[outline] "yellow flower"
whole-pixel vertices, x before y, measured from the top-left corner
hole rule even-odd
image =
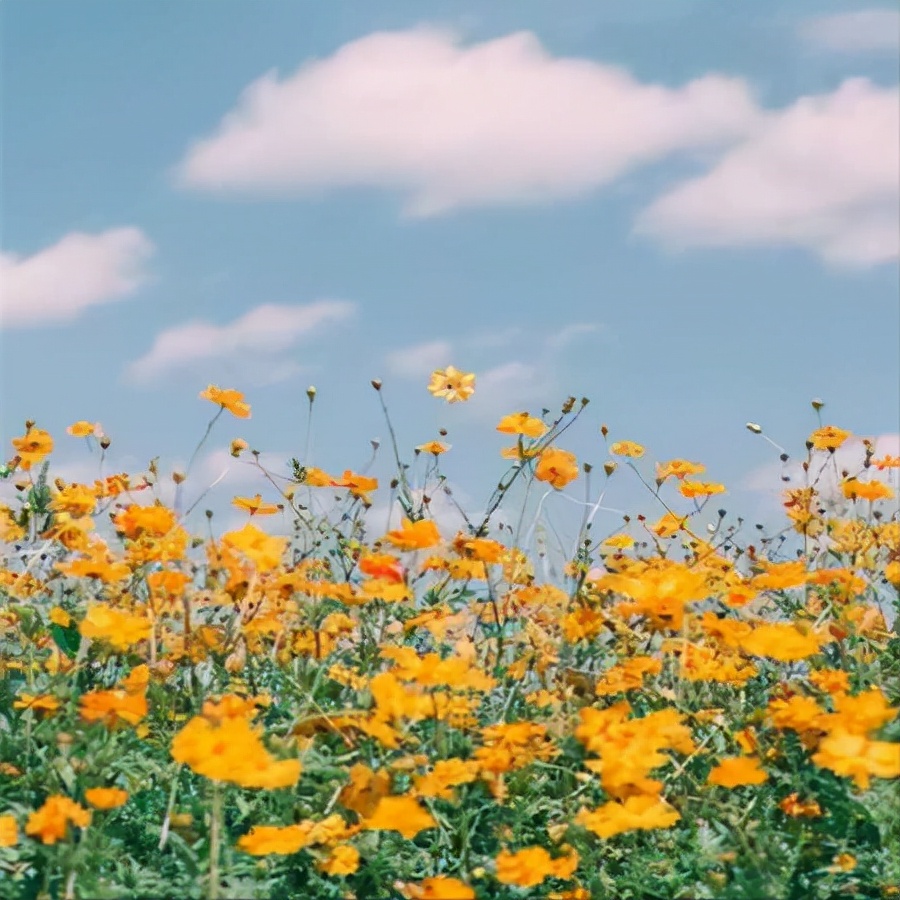
[[[535,478],[540,481],[547,482],[556,490],[560,490],[577,478],[579,473],[576,455],[554,447],[549,447],[540,454],[535,470]]]
[[[579,857],[573,849],[568,856],[553,859],[544,847],[535,846],[525,848],[514,853],[504,850],[500,852],[496,858],[496,879],[502,883],[523,887],[532,887],[540,884],[549,877],[569,879],[577,868]]]
[[[72,618],[66,611],[56,605],[49,611],[49,618],[51,622],[58,625],[63,628],[67,628],[72,622]]]
[[[451,445],[435,440],[432,441],[418,446],[414,449],[424,453],[430,453],[436,456],[446,452],[451,449]]]
[[[656,794],[641,794],[629,797],[623,802],[611,801],[594,810],[582,809],[575,818],[575,822],[602,838],[608,838],[618,834],[632,830],[651,830],[659,828],[668,828],[681,818],[678,812]]]
[[[446,876],[428,877],[418,884],[408,883],[402,887],[401,892],[408,900],[475,900],[476,896],[474,890],[463,882],[455,878]]]
[[[352,874],[357,871],[360,861],[359,852],[352,846],[348,844],[339,844],[332,849],[328,857],[318,863],[317,868],[327,874],[334,876],[340,876]]]
[[[29,471],[33,465],[41,462],[53,449],[54,444],[51,435],[46,431],[31,426],[24,436],[12,439],[12,443],[17,452],[20,468],[25,471]]]
[[[891,499],[895,496],[893,490],[885,483],[878,481],[862,481],[852,478],[842,482],[841,491],[846,498],[855,500],[860,499],[872,502],[883,499]]]
[[[522,435],[532,438],[537,438],[543,435],[547,430],[546,424],[540,419],[530,416],[526,411],[505,416],[496,427],[497,432]]]
[[[151,624],[145,617],[124,611],[117,610],[105,605],[94,604],[89,607],[85,617],[79,625],[79,632],[83,637],[105,641],[118,651],[124,651],[150,636]]]
[[[129,795],[127,791],[116,788],[105,788],[99,787],[85,790],[85,798],[89,804],[97,809],[106,810],[116,808],[122,806],[128,799]]]
[[[723,484],[708,482],[708,483],[686,480],[682,480],[679,486],[680,493],[687,498],[692,499],[696,497],[706,497],[725,492],[726,488]]]
[[[809,441],[816,450],[827,450],[832,452],[837,449],[851,436],[851,432],[844,430],[832,425],[827,425],[813,432],[810,436]]]
[[[251,855],[264,856],[273,854],[292,855],[309,844],[309,830],[299,825],[285,827],[271,826],[254,826],[248,834],[242,836],[237,843],[238,848]]]
[[[15,817],[11,815],[2,815],[0,818],[0,847],[11,847],[18,843],[18,836],[17,823]]]
[[[199,394],[199,398],[209,400],[232,413],[236,418],[251,418],[251,407],[244,400],[244,394],[234,389],[222,389],[210,384],[206,389]]]
[[[708,778],[708,783],[729,788],[746,785],[760,784],[766,781],[769,776],[761,769],[759,760],[751,757],[743,756],[722,759],[719,764],[712,769]]]
[[[852,777],[860,790],[868,790],[871,776],[883,778],[895,778],[900,776],[900,744],[883,741],[873,741],[862,735],[849,734],[845,731],[836,731],[823,739],[819,745],[819,749],[812,757],[813,762],[842,776]]]
[[[66,431],[69,434],[76,437],[86,437],[94,434],[96,426],[92,423],[82,420],[80,420],[67,427]]]
[[[679,480],[683,480],[686,476],[701,474],[705,471],[705,466],[699,463],[696,463],[681,459],[676,459],[663,463],[657,463],[656,468],[657,480],[661,482],[671,477],[675,477]]]
[[[271,515],[276,513],[280,510],[277,505],[264,503],[260,494],[256,494],[253,498],[241,497],[234,497],[231,504],[238,508],[249,512],[251,516],[256,515]]]
[[[60,701],[55,697],[49,694],[33,695],[23,692],[18,700],[13,703],[14,709],[30,709],[39,713],[54,713],[60,708]]]
[[[415,798],[410,796],[384,796],[378,802],[372,814],[363,820],[363,828],[367,830],[396,830],[408,841],[421,831],[436,827],[438,824],[429,812],[421,806]]]
[[[473,373],[463,373],[452,366],[448,366],[447,369],[437,369],[432,374],[428,389],[435,397],[442,398],[450,403],[466,401],[474,393],[476,377]]]
[[[630,441],[620,441],[612,443],[609,450],[612,454],[634,458],[639,458],[643,456],[645,452],[645,448],[640,444]]]

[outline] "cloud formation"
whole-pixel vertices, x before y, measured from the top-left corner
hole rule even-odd
[[[352,318],[357,310],[354,303],[335,300],[322,300],[305,305],[282,305],[268,304],[257,307],[229,323],[221,325],[199,320],[184,323],[161,332],[148,352],[128,367],[126,377],[133,382],[146,383],[181,368],[193,368],[202,363],[250,360],[266,384],[289,377],[298,370],[293,362],[281,355],[306,338],[326,327]]]
[[[886,8],[872,8],[843,13],[814,17],[806,20],[801,24],[800,35],[806,42],[821,49],[848,53],[893,52],[900,50],[900,10]]]
[[[680,184],[653,202],[639,217],[636,230],[662,239],[673,247],[786,244],[803,247],[836,265],[863,266],[893,261],[900,257],[900,166],[900,89],[879,87],[864,79],[849,79],[831,94],[801,98],[783,110],[769,113],[752,135],[727,152],[709,172]]]
[[[271,72],[249,86],[214,134],[194,143],[176,171],[181,185],[201,190],[278,194],[351,186],[375,186],[398,190],[406,197],[405,213],[425,217],[462,207],[542,201],[576,195],[609,182],[640,165],[655,162],[675,152],[718,145],[746,134],[760,115],[743,80],[708,74],[677,88],[641,83],[621,68],[584,59],[551,57],[532,33],[521,32],[467,47],[450,31],[422,27],[405,31],[376,33],[344,45],[326,59],[309,62],[284,79]]]
[[[2,296],[1,328],[34,327],[73,320],[92,307],[122,299],[135,292],[147,279],[145,264],[154,251],[154,246],[139,228],[125,227],[94,234],[73,231],[51,246],[26,257],[0,252],[0,292]]]

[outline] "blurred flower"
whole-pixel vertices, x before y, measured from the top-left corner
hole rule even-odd
[[[761,769],[759,759],[747,756],[723,758],[711,771],[708,777],[709,784],[731,788],[739,786],[760,784],[766,781],[769,776]]]
[[[60,795],[50,795],[41,808],[30,814],[25,827],[26,834],[38,838],[45,844],[52,844],[65,839],[69,823],[85,829],[91,822],[91,813],[67,797]]]
[[[28,471],[52,452],[54,444],[52,437],[48,432],[31,426],[24,436],[12,439],[12,443],[17,452],[21,469]]]
[[[526,411],[505,416],[496,427],[497,432],[522,435],[533,439],[542,436],[547,430],[547,425],[540,419],[530,416]]]
[[[645,448],[641,445],[635,442],[629,441],[617,441],[610,446],[609,451],[611,454],[635,458],[639,458],[643,456],[645,452]]]
[[[107,788],[99,787],[85,790],[85,798],[89,804],[97,809],[103,810],[107,810],[119,807],[123,805],[127,802],[129,795],[127,791],[116,788]]]
[[[844,430],[832,425],[827,425],[813,432],[810,436],[809,441],[816,450],[824,450],[833,451],[837,449],[851,436],[851,432]]]

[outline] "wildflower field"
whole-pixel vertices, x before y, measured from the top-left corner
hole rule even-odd
[[[900,458],[876,455],[873,444],[821,419],[821,402],[795,440],[803,476],[784,485],[782,523],[773,531],[715,510],[724,485],[704,480],[705,465],[689,459],[654,460],[646,448],[603,426],[592,462],[577,459],[565,446],[588,401],[572,398],[540,416],[514,410],[495,426],[509,437],[494,495],[453,534],[432,510],[436,496],[454,500],[441,468],[443,454],[474,452],[435,440],[405,448],[390,429],[397,472],[390,482],[350,470],[327,471],[295,458],[289,471],[266,471],[252,446],[228,433],[252,412],[240,391],[211,386],[199,396],[213,405],[203,444],[216,441],[259,467],[260,492],[232,502],[248,518],[245,527],[218,535],[156,499],[163,482],[205,500],[188,472],[106,473],[101,465],[110,439],[82,420],[68,431],[93,445],[101,461],[94,483],[68,483],[53,474],[54,436],[29,421],[1,474],[17,500],[0,508],[0,898],[429,898],[494,900],[620,898],[875,898],[900,894],[900,643],[896,631],[900,577],[900,523],[895,499]],[[512,500],[566,491],[583,505],[577,546],[554,582],[526,540],[534,505],[509,509]],[[596,517],[605,490],[617,477],[642,481],[653,516]],[[428,387],[437,402],[464,402],[476,391],[476,377],[451,368],[435,372]],[[385,531],[365,515],[376,496],[397,512]],[[859,442],[859,466],[843,471],[835,452],[848,441]],[[284,512],[294,530],[279,536],[264,524]],[[371,383],[390,425],[384,387]],[[827,480],[838,490],[826,499],[818,488]]]

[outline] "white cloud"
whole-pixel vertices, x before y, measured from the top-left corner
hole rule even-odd
[[[126,376],[133,381],[146,382],[177,369],[213,362],[248,362],[248,371],[255,371],[265,384],[288,377],[298,370],[296,365],[279,355],[289,350],[305,338],[327,326],[348,320],[355,314],[355,305],[345,301],[324,300],[305,305],[261,305],[223,326],[200,320],[185,323],[159,333],[150,351],[127,368]]]
[[[813,17],[801,23],[800,34],[803,39],[814,46],[827,50],[852,53],[877,52],[881,51],[894,52],[900,50],[900,10],[886,8],[873,8],[838,14]]]
[[[434,340],[407,347],[389,353],[386,357],[387,366],[390,373],[402,377],[414,379],[426,377],[436,369],[443,368],[450,364],[453,348],[450,342],[445,340]]]
[[[94,234],[71,232],[53,245],[26,257],[0,252],[0,327],[25,327],[72,321],[91,307],[121,299],[133,293],[147,278],[144,265],[153,252],[153,245],[140,229],[127,227]]]
[[[405,31],[376,33],[344,45],[327,59],[308,62],[287,78],[270,72],[248,87],[214,134],[192,144],[176,171],[180,184],[196,189],[253,193],[303,192],[350,186],[377,186],[402,191],[408,215],[428,216],[467,206],[542,201],[579,194],[608,183],[634,167],[656,161],[676,152],[717,145],[742,136],[755,122],[759,113],[743,80],[710,74],[677,88],[639,82],[625,70],[586,59],[552,57],[531,33],[523,32],[465,47],[453,32],[424,27]]]
[[[845,81],[835,93],[800,98],[791,106],[768,115],[753,135],[728,152],[709,173],[682,183],[652,203],[638,219],[637,232],[656,235],[676,247],[791,244],[806,248],[837,265],[869,265],[896,260],[900,254],[900,166],[900,89],[879,88],[863,78]]]
[[[859,477],[896,484],[896,469],[877,470],[874,466],[864,470],[865,449],[861,438],[854,437],[849,439],[832,454],[815,452],[808,474],[802,468],[803,458],[791,458],[786,464],[775,462],[750,472],[739,485],[739,489],[780,497],[784,490],[805,486],[808,477],[810,483],[815,483],[821,497],[829,503],[839,506],[849,506],[839,488],[845,471],[848,477]],[[887,456],[900,456],[900,434],[888,433],[872,438],[876,458]]]

